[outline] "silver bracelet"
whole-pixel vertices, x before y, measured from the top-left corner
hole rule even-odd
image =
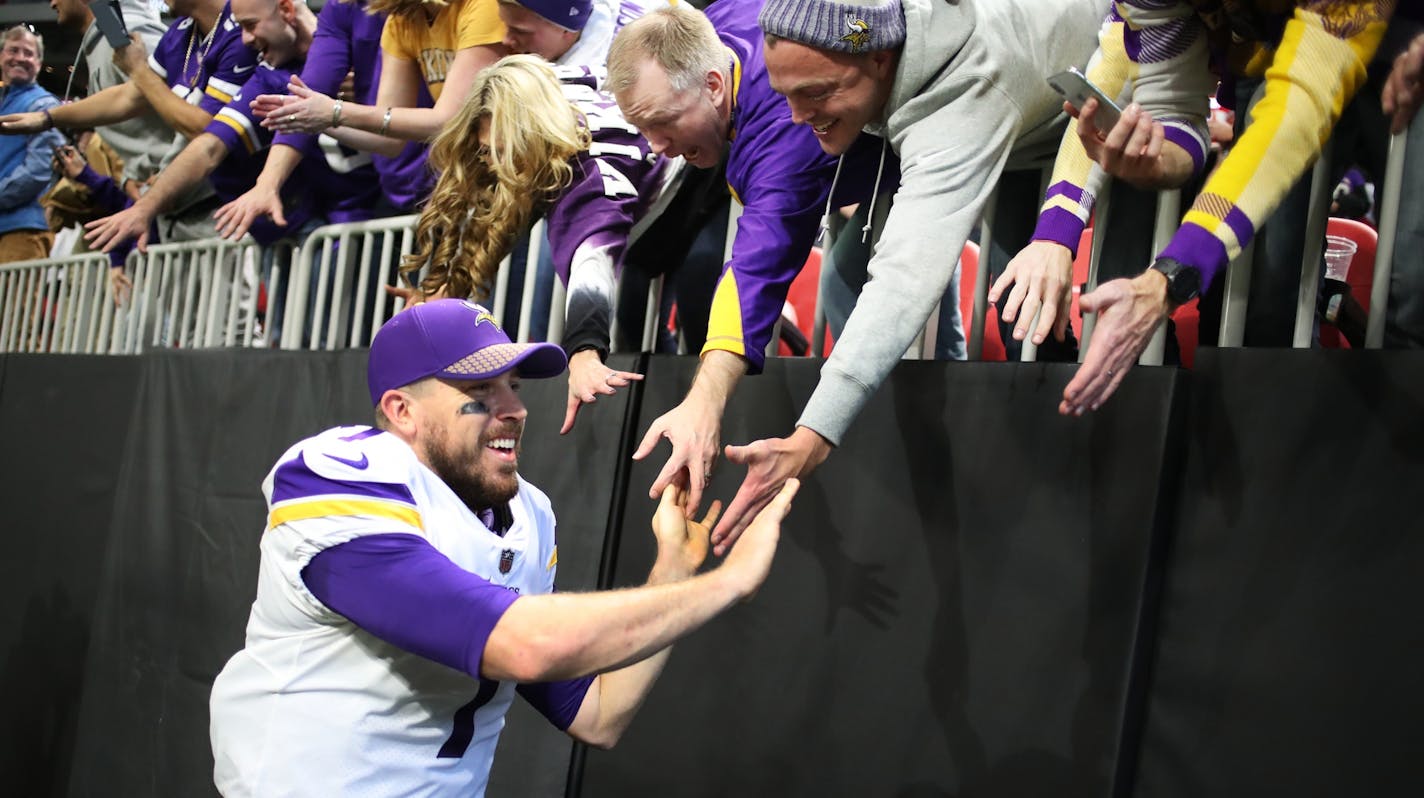
[[[379,135],[386,136],[391,122],[393,108],[389,105],[385,110],[381,126],[379,131]]]
[[[333,105],[332,115],[330,127],[334,129],[340,127],[341,121],[341,114],[343,106],[343,100],[337,99]]]

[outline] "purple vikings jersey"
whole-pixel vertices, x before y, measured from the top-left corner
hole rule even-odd
[[[358,103],[375,106],[382,61],[380,42],[386,14],[366,14],[366,0],[341,1],[331,0],[323,6],[317,21],[317,29],[304,66],[300,72],[303,82],[316,91],[334,98],[349,70],[354,76],[354,95]],[[426,165],[427,143],[409,141],[395,158],[372,154],[371,159],[379,176],[380,186],[391,204],[403,212],[414,212],[417,204],[429,196],[435,177]],[[313,139],[309,134],[278,133],[273,143],[290,145],[306,152],[304,142]],[[417,107],[428,108],[434,104],[424,83],[420,81]]]
[[[671,196],[669,188],[682,167],[681,159],[669,160],[653,154],[649,143],[625,120],[611,96],[594,89],[596,75],[584,67],[558,67],[566,96],[585,116],[593,141],[589,149],[575,155],[573,180],[547,210],[546,225],[553,263],[569,289],[563,346],[571,352],[584,345],[608,350],[614,287],[627,246],[661,209],[660,200]]]
[[[730,351],[747,359],[751,373],[760,373],[774,324],[779,319],[790,284],[803,266],[814,242],[837,167],[837,158],[822,152],[809,126],[793,124],[787,101],[771,89],[763,57],[763,35],[756,23],[762,0],[719,0],[705,11],[724,44],[732,51],[733,104],[726,178],[735,198],[743,205],[730,260],[719,283],[712,307],[706,350]],[[843,158],[833,208],[868,200],[873,192],[883,140],[863,133]],[[893,189],[898,181],[898,159],[886,148],[882,190]]]
[[[256,53],[243,44],[240,27],[232,20],[229,5],[225,4],[208,38],[199,35],[191,18],[179,17],[166,31],[150,56],[149,65],[172,89],[175,94],[210,114],[215,114],[237,94],[241,87],[252,74],[257,62]]]
[[[308,137],[307,146],[301,149],[303,156],[293,177],[284,184],[282,195],[288,226],[281,228],[265,216],[254,222],[251,232],[258,243],[269,244],[316,216],[327,214],[331,222],[368,220],[378,192],[374,171],[367,156],[340,147],[327,137],[326,147],[314,137]],[[293,71],[261,62],[243,88],[214,117],[205,130],[221,139],[230,153],[208,177],[220,199],[230,201],[251,189],[265,159],[273,134],[259,124],[250,107],[251,98],[263,94],[284,94]]]

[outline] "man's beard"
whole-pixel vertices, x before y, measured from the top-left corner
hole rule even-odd
[[[502,466],[497,472],[489,473],[473,465],[469,456],[457,451],[446,435],[428,445],[426,454],[430,467],[453,492],[473,511],[502,505],[514,498],[518,491],[518,481],[516,472],[512,467],[507,473]],[[498,437],[513,437],[518,441],[521,431],[517,428],[482,437],[472,459],[481,459],[487,442]],[[516,456],[520,448],[516,445]]]

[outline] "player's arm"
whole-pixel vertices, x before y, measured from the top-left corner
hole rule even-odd
[[[189,143],[174,161],[163,170],[147,192],[128,208],[116,214],[88,223],[85,237],[92,248],[107,252],[126,240],[137,239],[142,250],[147,244],[150,225],[155,217],[166,209],[175,197],[185,192],[206,178],[226,156],[228,151],[226,144],[214,134],[204,133]]]
[[[0,133],[13,134],[28,134],[47,130],[51,126],[63,128],[92,128],[117,123],[135,117],[149,109],[141,93],[131,83],[123,83],[109,88],[83,99],[51,108],[49,118],[41,111],[29,112],[0,116]]]
[[[707,554],[709,528],[715,521],[720,506],[715,502],[701,523],[685,520],[686,493],[671,487],[665,491],[652,525],[659,544],[658,558],[650,574],[647,587],[628,592],[641,593],[672,582],[689,586],[683,597],[687,605],[673,609],[672,627],[679,626],[677,615],[684,610],[699,616],[704,612],[690,605],[700,603],[707,589],[694,583],[732,568],[735,572],[747,567],[755,576],[748,584],[758,584],[765,576],[763,564],[769,565],[779,531],[780,519],[784,518],[796,487],[794,483],[755,523],[757,538],[744,540],[745,550],[739,547],[719,570],[690,579]],[[588,687],[567,732],[578,740],[604,749],[615,744],[631,722],[670,657],[670,643],[725,608],[719,589],[712,591],[717,597],[705,618],[686,624],[686,628],[669,634],[654,631],[653,636],[665,641],[651,648],[652,653],[627,666],[597,675]],[[534,703],[541,712],[551,715],[538,701]],[[745,588],[732,586],[733,595]],[[676,592],[666,597],[680,600]]]
[[[129,77],[129,82],[122,85],[131,85],[139,92],[147,106],[153,110],[171,127],[190,140],[198,136],[211,119],[212,112],[190,103],[175,93],[155,68],[156,63],[147,52],[141,39],[135,34],[131,34],[131,44],[114,51],[114,58],[117,64]]]
[[[521,596],[461,569],[417,534],[397,533],[362,536],[318,552],[301,572],[303,584],[324,606],[392,645],[480,678],[535,683],[555,682],[621,668],[648,658],[732,604],[751,595],[767,577],[781,525],[795,491],[794,483],[749,529],[738,546],[715,571],[675,582],[601,593]],[[662,666],[660,661],[611,679],[609,692],[599,679],[588,680],[595,703],[584,697],[569,731],[598,744],[609,744]],[[659,554],[652,579],[676,579],[694,573],[706,550],[706,526],[677,528],[659,525]],[[671,542],[678,533],[685,539],[681,545]]]

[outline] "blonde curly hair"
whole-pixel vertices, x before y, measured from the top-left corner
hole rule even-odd
[[[541,205],[550,201],[569,185],[573,176],[572,157],[592,144],[586,117],[567,99],[551,66],[535,55],[515,55],[504,58],[482,71],[473,82],[466,102],[433,141],[428,160],[440,177],[417,222],[415,252],[404,259],[401,269],[405,274],[429,267],[419,286],[423,294],[483,300],[500,262]],[[480,124],[488,124],[488,149],[479,144]]]

